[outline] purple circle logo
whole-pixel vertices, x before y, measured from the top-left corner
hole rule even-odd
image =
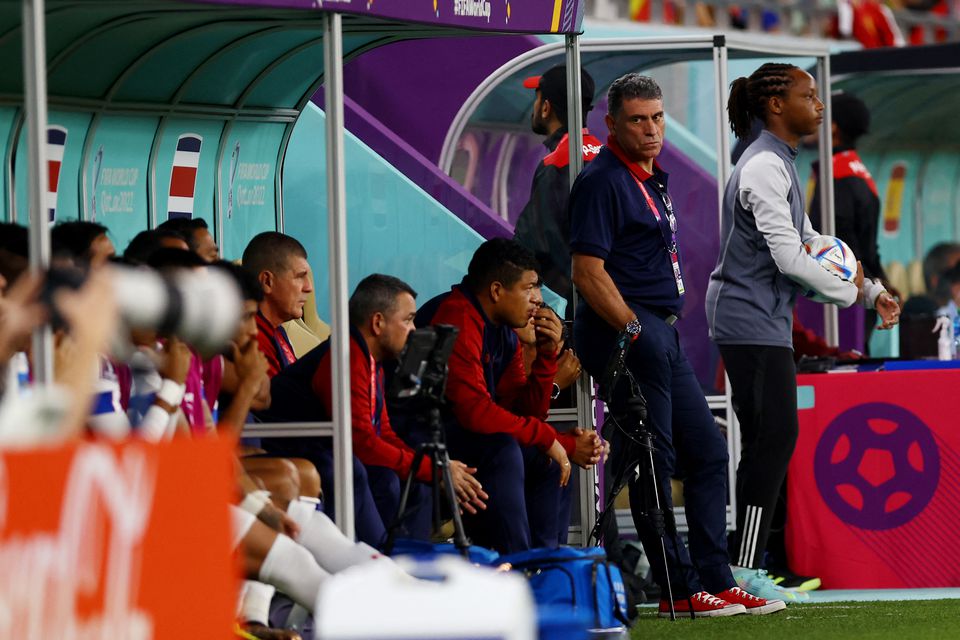
[[[826,504],[844,522],[863,529],[883,530],[901,526],[915,517],[927,506],[936,491],[940,473],[940,457],[938,447],[930,430],[916,415],[902,407],[886,403],[866,403],[849,409],[838,416],[827,426],[816,447],[814,465],[817,486]]]

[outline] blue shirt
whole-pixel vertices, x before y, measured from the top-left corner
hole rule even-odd
[[[647,174],[642,183],[659,213],[659,223],[629,169],[606,145],[575,181],[570,197],[571,251],[604,259],[604,267],[626,302],[666,310],[679,316],[684,298],[679,294],[668,247],[672,237],[664,195],[667,190],[668,174],[655,164],[653,175]],[[678,251],[677,259],[683,264]]]

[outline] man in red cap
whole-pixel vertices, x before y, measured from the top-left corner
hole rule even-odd
[[[568,301],[568,317],[572,317],[572,291],[570,269],[568,201],[570,180],[569,175],[568,121],[567,106],[567,77],[565,65],[551,67],[543,75],[526,78],[524,87],[537,90],[531,118],[531,127],[534,133],[546,136],[544,143],[549,152],[537,168],[533,180],[530,199],[519,216],[515,230],[515,240],[533,251],[541,268],[540,274],[548,287]],[[583,107],[583,163],[591,162],[603,144],[588,132],[585,126],[587,113],[591,110],[595,87],[594,81],[586,71],[581,70],[581,100]]]

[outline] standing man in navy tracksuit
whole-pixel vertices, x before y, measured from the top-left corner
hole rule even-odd
[[[533,251],[540,266],[540,274],[545,285],[568,301],[567,318],[572,317],[572,286],[570,277],[569,222],[567,211],[570,184],[569,175],[569,146],[567,100],[567,75],[565,65],[556,65],[542,75],[528,78],[524,81],[524,87],[537,90],[531,118],[531,128],[534,133],[546,136],[543,143],[549,152],[536,169],[533,179],[530,199],[516,221],[515,240]],[[581,70],[581,81],[583,133],[582,157],[585,164],[593,160],[603,144],[586,130],[586,117],[590,110],[595,89],[594,81],[586,71]]]
[[[531,252],[512,240],[498,238],[483,243],[474,254],[463,282],[446,294],[427,303],[418,315],[431,324],[450,324],[460,329],[448,364],[446,434],[451,455],[477,469],[476,477],[489,497],[486,510],[464,516],[465,529],[475,542],[506,554],[536,547],[556,547],[562,540],[569,521],[569,492],[565,490],[571,471],[571,461],[586,468],[598,462],[603,446],[596,432],[580,429],[560,434],[546,422],[558,354],[562,346],[562,324],[554,312],[537,304],[538,265]],[[525,373],[520,342],[514,330],[533,322],[537,339],[537,353],[529,377]]]
[[[606,121],[610,134],[607,144],[574,183],[570,201],[572,268],[574,282],[583,298],[576,311],[575,342],[589,374],[600,380],[617,342],[632,340],[625,362],[648,402],[647,429],[652,433],[657,484],[665,511],[671,509],[671,477],[683,477],[690,550],[669,536],[665,541],[668,566],[664,567],[658,533],[644,515],[644,480],[632,479],[629,499],[636,527],[664,598],[660,604],[660,615],[669,615],[666,585],[668,571],[678,611],[693,609],[700,616],[723,616],[741,613],[768,613],[785,607],[782,601],[768,602],[740,591],[732,577],[726,545],[727,447],[702,394],[701,388],[681,347],[675,323],[682,311],[685,290],[678,241],[678,215],[667,192],[668,174],[654,161],[662,149],[665,126],[662,92],[652,78],[630,73],[616,80],[609,89]],[[610,432],[613,468],[624,462],[631,441],[617,429]],[[620,383],[611,410],[618,414],[630,386]]]

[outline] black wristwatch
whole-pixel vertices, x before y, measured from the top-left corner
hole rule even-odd
[[[639,335],[641,331],[641,325],[638,319],[635,317],[625,324],[624,331],[634,337]]]
[[[550,396],[551,400],[555,400],[559,397],[561,390],[558,384],[554,382],[552,385],[552,390]]]

